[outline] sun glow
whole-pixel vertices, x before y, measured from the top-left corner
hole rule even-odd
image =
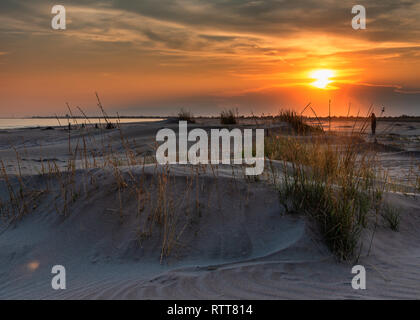
[[[320,70],[315,70],[311,72],[309,76],[310,76],[311,79],[315,79],[316,80],[310,84],[313,86],[322,89],[326,89],[327,87],[332,81],[330,78],[334,77],[335,73],[333,70],[327,69],[318,69]]]

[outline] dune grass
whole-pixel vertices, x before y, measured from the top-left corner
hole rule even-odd
[[[178,114],[178,120],[181,121],[186,121],[190,123],[195,123],[195,120],[193,114],[189,111],[187,111],[182,108],[181,109]]]
[[[295,133],[300,134],[304,134],[318,133],[323,132],[323,131],[322,127],[318,126],[310,125],[305,122],[303,117],[302,115],[298,115],[295,111],[289,110],[283,110],[279,112],[279,113],[276,117],[277,120],[288,123],[295,132]]]
[[[223,110],[220,114],[220,123],[226,125],[237,124],[237,118],[235,115],[235,110],[231,109],[227,109],[229,110]]]
[[[265,151],[268,158],[282,160],[284,164],[282,180],[278,187],[281,201],[287,212],[303,213],[316,221],[328,245],[340,260],[350,260],[356,256],[362,230],[368,226],[369,215],[375,216],[380,207],[384,187],[374,183],[378,173],[376,166],[375,153],[368,151],[360,151],[357,146],[358,139],[350,136],[334,146],[331,139],[326,139],[322,136],[304,140],[298,137],[284,137],[274,136],[266,139]]]
[[[398,210],[390,205],[390,204],[385,203],[387,204],[384,204],[382,212],[382,216],[387,225],[391,230],[395,231],[399,231],[400,221],[401,218]]]

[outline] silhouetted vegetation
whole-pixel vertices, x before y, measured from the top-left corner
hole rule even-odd
[[[230,109],[229,110],[225,110],[221,112],[220,117],[221,124],[236,124],[237,122],[234,110]]]

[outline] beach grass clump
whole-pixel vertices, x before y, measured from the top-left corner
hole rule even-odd
[[[382,198],[380,190],[374,186],[376,174],[374,163],[374,154],[368,153],[360,153],[351,139],[340,145],[333,145],[327,140],[317,139],[303,140],[298,137],[276,137],[267,138],[265,150],[267,158],[283,160],[283,180],[279,185],[279,191],[280,199],[287,212],[303,213],[316,221],[330,249],[341,260],[348,260],[355,257],[362,230],[368,226],[368,216],[378,205]]]
[[[322,127],[308,124],[305,122],[303,116],[299,115],[294,111],[290,110],[284,110],[280,111],[276,118],[281,121],[284,122],[288,123],[295,132],[296,133],[306,135],[304,134],[318,133],[323,132],[323,131]]]
[[[115,124],[111,122],[107,122],[105,128],[105,129],[110,130],[115,129],[116,127],[116,125]]]
[[[391,230],[395,231],[399,231],[400,221],[400,215],[399,211],[395,208],[388,204],[384,204],[382,212],[382,216],[387,224]]]
[[[237,119],[235,115],[235,111],[231,109],[227,109],[229,110],[223,110],[220,114],[220,118],[221,124],[227,125],[232,124],[237,124]]]
[[[195,120],[193,115],[190,111],[184,110],[182,107],[178,114],[178,120],[181,121],[186,121],[190,123],[195,123]]]

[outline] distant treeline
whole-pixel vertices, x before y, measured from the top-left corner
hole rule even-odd
[[[332,120],[345,121],[352,121],[357,120],[366,119],[366,117],[344,116],[318,117],[302,116],[302,118],[310,120],[323,120],[327,121],[331,119]],[[387,116],[377,117],[378,120],[385,121],[420,121],[420,116],[399,115],[401,116]],[[175,118],[179,118],[176,116],[170,115],[172,116],[108,116],[109,119],[159,119],[163,118],[166,119]],[[65,119],[69,118],[78,119],[94,119],[103,118],[103,116],[73,116],[69,117],[65,116],[33,116],[30,118],[37,119]],[[266,115],[241,115],[235,116],[239,119],[252,119],[256,118],[263,119],[275,119],[279,117],[276,115]],[[197,116],[193,118],[202,119],[217,119],[221,116]]]
[[[383,121],[407,121],[420,122],[420,116],[414,116],[402,115],[400,116],[387,116],[377,117],[378,120]],[[357,117],[351,116],[347,117],[343,116],[331,116],[329,119],[328,115],[327,117],[318,117],[319,120],[326,120],[326,121],[330,119],[332,120],[342,121],[346,121],[366,119],[366,117]],[[308,117],[307,119],[313,119],[312,117]]]
[[[321,117],[302,116],[303,119],[310,120],[318,120],[327,121],[331,120],[342,121],[350,121],[361,120],[366,119],[366,117],[344,116],[335,116],[327,117],[329,116]],[[395,117],[389,116],[377,117],[378,120],[385,121],[420,121],[420,116],[411,116],[404,115]],[[239,116],[235,116],[239,119],[256,119],[254,118],[263,119],[275,119],[280,117],[277,115],[258,115],[260,116],[252,115],[247,116],[241,115]],[[193,118],[202,119],[217,119],[221,116],[197,116]],[[160,118],[174,118],[172,117],[162,117]]]

